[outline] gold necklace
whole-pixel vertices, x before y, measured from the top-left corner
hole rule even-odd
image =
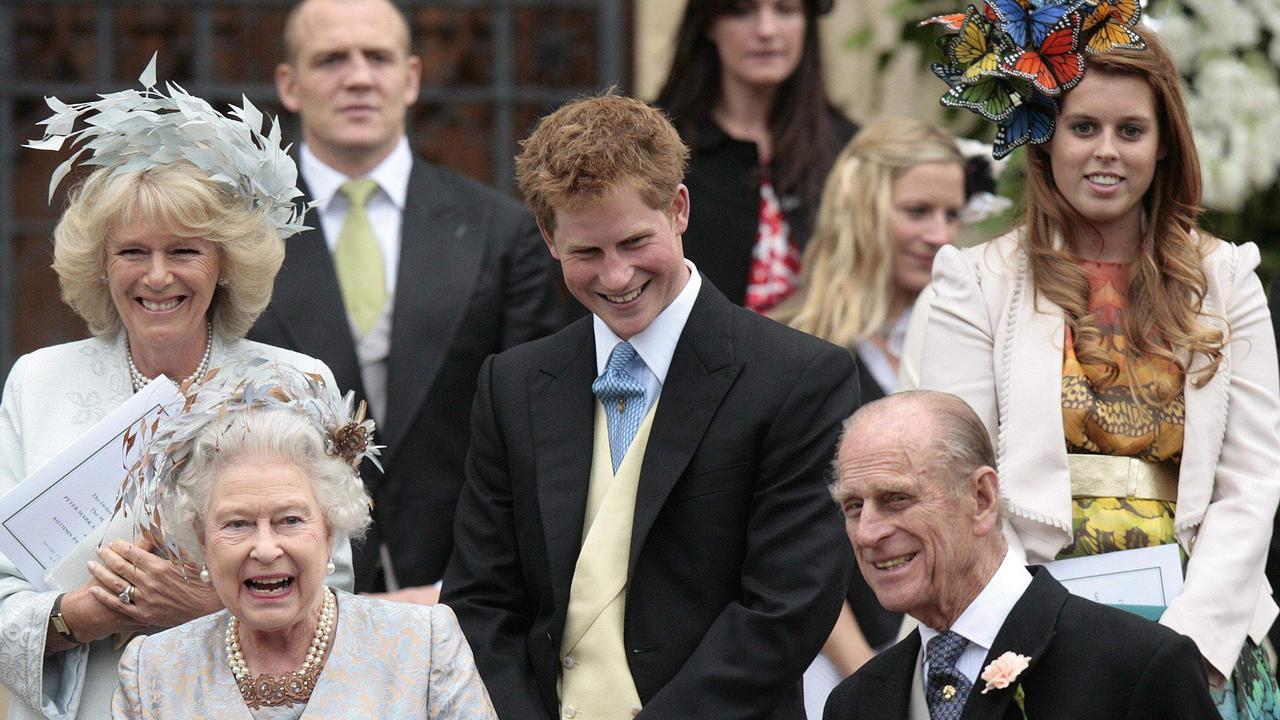
[[[325,587],[322,612],[305,659],[299,669],[282,675],[259,674],[255,677],[250,674],[239,643],[237,618],[231,615],[226,630],[224,640],[228,661],[243,699],[249,708],[269,707],[300,704],[308,702],[323,667],[325,653],[333,634],[335,609],[336,605],[332,591]]]

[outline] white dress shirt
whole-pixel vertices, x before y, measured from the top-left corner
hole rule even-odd
[[[391,345],[392,318],[402,237],[403,216],[413,159],[406,137],[402,136],[394,150],[365,176],[375,181],[377,188],[366,201],[365,210],[382,254],[387,297],[384,306],[369,331],[361,335],[352,318],[348,317],[366,399],[372,416],[378,423],[385,421],[388,392],[387,383],[387,361]],[[350,203],[338,189],[352,178],[327,165],[303,143],[300,153],[300,172],[317,207],[322,232],[331,256],[335,249]],[[389,590],[399,589],[387,548],[384,543],[379,549],[385,580]]]
[[[894,393],[898,388],[898,371],[893,368],[892,360],[874,343],[865,341],[858,344],[855,352],[862,361],[876,382],[886,395]],[[909,307],[901,313],[888,332],[887,343],[890,354],[899,359],[903,357],[905,339],[913,309]]]
[[[387,393],[387,361],[391,340],[391,325],[401,244],[402,221],[413,158],[406,138],[402,137],[392,152],[364,177],[374,180],[378,186],[366,202],[366,212],[382,253],[387,295],[386,303],[370,330],[362,336],[348,317],[365,392],[372,418],[380,422],[385,420]],[[304,144],[301,149],[300,171],[317,207],[322,232],[330,253],[334,252],[350,203],[338,189],[351,178],[324,163]]]
[[[401,242],[402,218],[413,159],[407,139],[403,136],[391,153],[364,177],[375,180],[379,188],[366,201],[366,211],[383,255],[388,298],[394,297]],[[323,236],[331,253],[335,250],[337,240],[350,203],[338,189],[351,178],[321,161],[304,143],[300,153],[300,171],[318,211]]]
[[[1008,615],[1025,592],[1032,579],[1028,570],[1007,551],[999,567],[986,586],[961,614],[949,629],[964,637],[969,642],[956,664],[957,670],[968,678],[978,692],[977,683],[985,659]],[[943,632],[920,623],[919,628],[923,647],[927,647],[928,641]],[[928,668],[926,659],[921,670],[927,678]]]
[[[690,273],[686,284],[674,300],[656,316],[649,326],[628,340],[637,352],[637,356],[626,369],[631,376],[641,381],[644,386],[646,395],[646,412],[657,401],[669,370],[676,346],[686,324],[701,286],[701,279],[696,266],[686,258],[684,262]],[[605,323],[600,317],[593,315],[593,322],[598,375],[603,374],[614,347],[623,341]]]

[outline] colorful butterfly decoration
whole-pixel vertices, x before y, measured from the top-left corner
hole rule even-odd
[[[1085,64],[1079,49],[1080,24],[1071,20],[1076,16],[1069,16],[1050,29],[1036,48],[1023,50],[1001,67],[1006,73],[1029,80],[1040,93],[1054,97],[1074,87],[1083,77]]]
[[[1003,57],[1009,50],[1002,34],[994,32],[996,28],[995,24],[981,15],[974,7],[970,5],[965,19],[957,33],[946,46],[946,53],[953,67],[964,68],[963,76],[964,82],[973,82],[982,76],[991,74],[997,71]]]
[[[1019,104],[1009,116],[998,124],[996,137],[993,146],[993,156],[998,159],[1005,157],[1017,147],[1026,143],[1043,144],[1051,139],[1055,130],[1058,107],[1053,99],[1037,93],[1031,93],[1025,102]]]
[[[1045,4],[1038,6],[1033,5],[1027,0],[987,0],[987,4],[994,10],[1010,39],[1019,47],[1026,49],[1041,46],[1054,28],[1069,14],[1082,4],[1082,0],[1066,4]]]
[[[1142,39],[1133,29],[1140,18],[1140,0],[984,0],[980,7],[969,4],[964,12],[933,16],[920,24],[939,24],[950,33],[940,40],[947,64],[934,64],[931,70],[949,85],[939,102],[945,106],[968,109],[998,124],[994,155],[1000,159],[1020,145],[1045,143],[1053,136],[1059,98],[1082,80],[1086,67],[1084,53],[1106,52],[1118,48],[1142,49]]]
[[[1145,49],[1145,43],[1132,29],[1141,18],[1141,8],[1139,0],[1097,0],[1097,5],[1083,17],[1082,32],[1089,37],[1085,49],[1091,53],[1103,53],[1117,48],[1136,49]]]

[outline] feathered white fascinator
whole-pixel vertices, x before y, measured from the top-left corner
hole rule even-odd
[[[57,151],[65,145],[80,147],[52,173],[48,198],[85,152],[93,153],[83,164],[114,168],[113,174],[142,170],[186,159],[238,197],[245,198],[255,208],[264,208],[282,238],[307,229],[301,222],[306,207],[294,201],[303,195],[297,187],[297,168],[287,149],[280,146],[281,135],[278,117],[271,120],[269,132],[263,134],[264,115],[242,94],[242,107],[231,106],[228,116],[216,111],[207,101],[191,95],[175,83],[166,83],[165,91],[156,89],[156,54],[138,79],[143,87],[101,95],[98,100],[68,105],[55,97],[45,98],[54,115],[37,123],[46,127],[43,139],[28,141],[26,148]],[[76,120],[83,116],[85,126],[75,131]]]
[[[247,410],[281,408],[305,415],[322,435],[326,452],[350,465],[354,482],[359,482],[359,466],[366,457],[381,470],[377,457],[382,447],[373,443],[375,420],[365,417],[366,405],[362,400],[356,408],[353,391],[343,397],[319,375],[260,358],[249,363],[240,381],[217,382],[218,369],[211,369],[202,381],[183,388],[186,395],[184,405],[144,430],[146,446],[121,483],[114,511],[134,516],[137,527],[154,538],[159,553],[167,558],[185,562],[189,560],[166,527],[174,527],[175,519],[171,517],[180,488],[176,480],[193,453],[196,441],[211,425],[223,433],[235,428],[236,416]]]

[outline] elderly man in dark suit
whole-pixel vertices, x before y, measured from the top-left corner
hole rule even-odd
[[[314,228],[290,240],[271,304],[248,337],[324,359],[342,387],[367,400],[378,425],[385,474],[367,466],[363,472],[374,500],[374,524],[367,540],[355,548],[357,590],[399,590],[396,599],[432,601],[452,548],[453,517],[469,438],[468,414],[480,365],[487,355],[552,331],[560,322],[549,279],[550,267],[531,216],[511,198],[414,157],[405,135],[406,113],[418,96],[420,63],[410,52],[408,25],[398,9],[386,0],[307,0],[292,8],[285,29],[286,59],[276,70],[276,86],[284,107],[300,115],[303,141],[298,158],[305,191],[317,205],[305,219]]]
[[[622,718],[803,720],[800,675],[821,647],[836,618],[851,567],[837,513],[824,496],[824,470],[841,420],[857,403],[857,378],[848,352],[734,306],[683,257],[681,239],[692,205],[682,179],[687,150],[665,117],[639,100],[609,96],[577,100],[543,119],[517,158],[518,180],[571,292],[593,313],[555,335],[494,356],[482,368],[473,416],[473,440],[443,597],[459,617],[500,718]]]
[[[832,494],[842,508],[859,567],[883,605],[916,617],[921,626],[843,682],[828,698],[824,720],[931,720],[1128,718],[1216,720],[1219,716],[1209,694],[1205,669],[1193,641],[1169,629],[1131,614],[1071,595],[1041,567],[1030,571],[1009,555],[1003,538],[994,452],[981,421],[961,399],[945,393],[918,391],[890,396],[862,407],[847,423],[837,457]]]

